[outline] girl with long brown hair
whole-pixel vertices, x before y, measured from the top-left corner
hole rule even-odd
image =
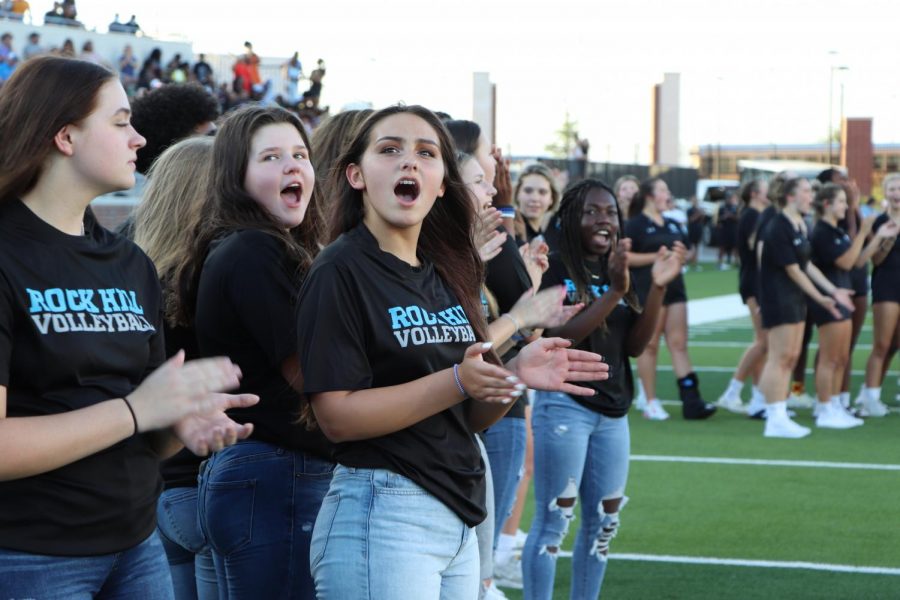
[[[128,99],[115,74],[94,64],[55,57],[38,57],[22,65],[0,92],[0,288],[0,588],[8,597],[172,598],[172,583],[156,527],[156,503],[160,493],[159,459],[173,455],[182,445],[201,455],[234,443],[252,432],[252,424],[237,425],[224,414],[225,408],[254,404],[256,397],[219,394],[220,390],[237,387],[241,371],[226,357],[186,362],[182,351],[164,363],[160,286],[153,264],[134,244],[99,227],[87,206],[96,196],[133,186],[137,150],[145,141],[131,125]]]
[[[475,598],[479,583],[478,555],[472,528],[484,518],[484,471],[473,435],[499,419],[527,386],[590,394],[589,390],[565,382],[605,378],[605,369],[597,355],[569,350],[565,339],[543,339],[528,346],[504,369],[491,348],[479,298],[483,267],[473,240],[475,211],[454,159],[455,151],[446,128],[434,114],[419,106],[395,106],[374,113],[362,126],[338,164],[337,203],[330,244],[318,257],[301,291],[298,328],[304,387],[320,427],[336,445],[337,468],[316,523],[311,551],[311,566],[319,599],[358,597]]]
[[[331,446],[319,430],[310,430],[300,418],[303,404],[301,390],[302,378],[296,350],[295,303],[303,278],[319,249],[322,220],[307,136],[300,120],[285,109],[252,105],[237,110],[223,118],[213,146],[210,195],[189,261],[180,267],[178,301],[174,314],[181,322],[195,329],[200,355],[225,354],[241,362],[244,375],[241,389],[260,395],[258,406],[233,412],[234,420],[256,424],[252,437],[210,457],[201,473],[198,495],[200,525],[209,542],[216,567],[220,595],[233,600],[243,598],[315,598],[307,559],[311,529],[332,473]]]

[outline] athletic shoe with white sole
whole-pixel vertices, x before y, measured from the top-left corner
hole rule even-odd
[[[658,399],[652,399],[647,402],[646,406],[643,410],[643,415],[646,419],[660,421],[666,420],[670,417],[669,413],[664,409]]]
[[[863,420],[852,416],[844,410],[838,400],[838,405],[831,403],[825,404],[817,403],[818,414],[816,416],[816,427],[820,428],[841,429],[847,429],[857,427],[863,424]]]
[[[717,401],[716,406],[737,414],[748,414],[746,405],[744,404],[739,396],[731,396],[727,394],[723,394]]]
[[[769,404],[764,432],[764,437],[771,438],[778,438],[797,439],[805,437],[812,432],[809,428],[802,426],[790,419],[787,414],[786,407],[784,402]]]
[[[787,408],[804,409],[812,409],[816,403],[816,400],[808,394],[804,393],[800,394],[796,394],[792,392],[787,399]]]
[[[858,412],[861,417],[883,417],[887,415],[889,411],[888,407],[879,399],[874,399],[863,393],[861,400]]]
[[[523,583],[522,564],[520,558],[512,558],[511,560],[501,563],[495,563],[493,573],[494,582],[498,587],[502,587],[520,590],[523,588]]]

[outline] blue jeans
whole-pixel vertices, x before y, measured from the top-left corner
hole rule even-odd
[[[194,487],[179,487],[164,491],[157,504],[158,531],[169,562],[175,593],[176,600],[217,600],[218,596],[217,578],[210,549],[200,529],[197,500],[198,496],[198,489]]]
[[[486,491],[486,518],[476,526],[475,531],[477,536],[480,561],[480,580],[491,579],[493,574],[493,541],[496,524],[495,517],[494,497],[491,466],[487,451],[479,435],[474,435],[475,439],[480,451],[485,467]]]
[[[475,532],[440,501],[409,479],[385,469],[359,469],[338,465],[316,523],[311,546],[311,565],[319,600],[406,600],[474,600],[479,594],[479,557]]]
[[[511,513],[514,506],[518,484],[523,471],[526,449],[526,423],[524,418],[503,418],[485,432],[485,444],[491,466],[494,488],[495,525],[494,530],[493,549],[495,550],[505,522]]]
[[[100,556],[72,557],[51,556],[0,549],[0,597],[5,598],[33,598],[43,600],[130,600],[138,597],[144,600],[170,600],[174,599],[171,579],[164,551],[158,535],[154,532],[143,542],[125,551]]]
[[[611,418],[583,407],[566,394],[555,392],[538,392],[533,410],[535,514],[522,556],[525,599],[552,599],[557,554],[573,517],[576,495],[582,501],[580,526],[576,536],[572,562],[571,599],[598,598],[605,571],[609,542],[616,533],[619,520],[618,513],[625,501],[624,494],[628,471],[630,439],[627,417]]]
[[[207,462],[201,475],[198,498],[200,526],[211,548],[216,569],[220,596],[229,600],[266,598],[315,600],[315,592],[309,569],[309,545],[314,523],[331,478],[334,464],[299,451],[290,450],[260,441],[242,441],[214,454]]]

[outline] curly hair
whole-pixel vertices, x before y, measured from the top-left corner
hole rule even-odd
[[[180,140],[193,134],[199,125],[215,121],[219,117],[220,111],[218,101],[201,86],[194,84],[171,84],[153,90],[132,102],[132,124],[139,133],[146,138],[146,145],[137,152],[136,169],[145,175],[157,157],[167,148]]]

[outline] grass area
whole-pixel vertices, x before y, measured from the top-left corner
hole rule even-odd
[[[896,471],[639,461],[631,462],[628,490],[630,501],[622,513],[622,527],[612,546],[613,553],[810,562],[900,569],[900,509]],[[633,455],[709,457],[900,464],[900,414],[867,420],[865,426],[848,431],[816,430],[803,440],[773,440],[762,438],[763,423],[723,411],[704,422],[683,422],[675,406],[668,406],[673,418],[664,422],[648,422],[633,410],[630,416]],[[900,576],[788,569],[622,560],[610,559],[602,597],[635,599],[684,598],[793,599],[900,598]],[[753,337],[748,318],[691,328],[689,350],[707,400],[715,400],[725,388],[744,347]],[[736,276],[734,271],[689,273],[692,299],[701,277],[704,294],[728,283],[729,289],[718,293],[733,293]],[[676,400],[677,390],[665,350],[660,354],[659,397]],[[559,558],[554,599],[569,598],[571,559]],[[883,400],[897,408],[898,378],[896,362],[883,387]],[[855,351],[854,369],[864,369],[869,349]],[[809,410],[800,410],[796,421],[813,427]],[[562,548],[570,550],[578,524],[577,517]],[[527,530],[534,510],[531,498],[521,525]],[[861,335],[860,344],[871,344],[871,321]],[[854,375],[851,390],[856,394],[863,377]],[[505,589],[508,598],[519,599],[522,593]],[[807,375],[808,392],[814,393],[813,376]],[[814,348],[807,363],[813,365]]]
[[[721,295],[738,293],[738,268],[733,268],[723,271],[718,270],[716,263],[699,263],[700,271],[689,270],[685,275],[685,281],[690,299],[698,299]]]

